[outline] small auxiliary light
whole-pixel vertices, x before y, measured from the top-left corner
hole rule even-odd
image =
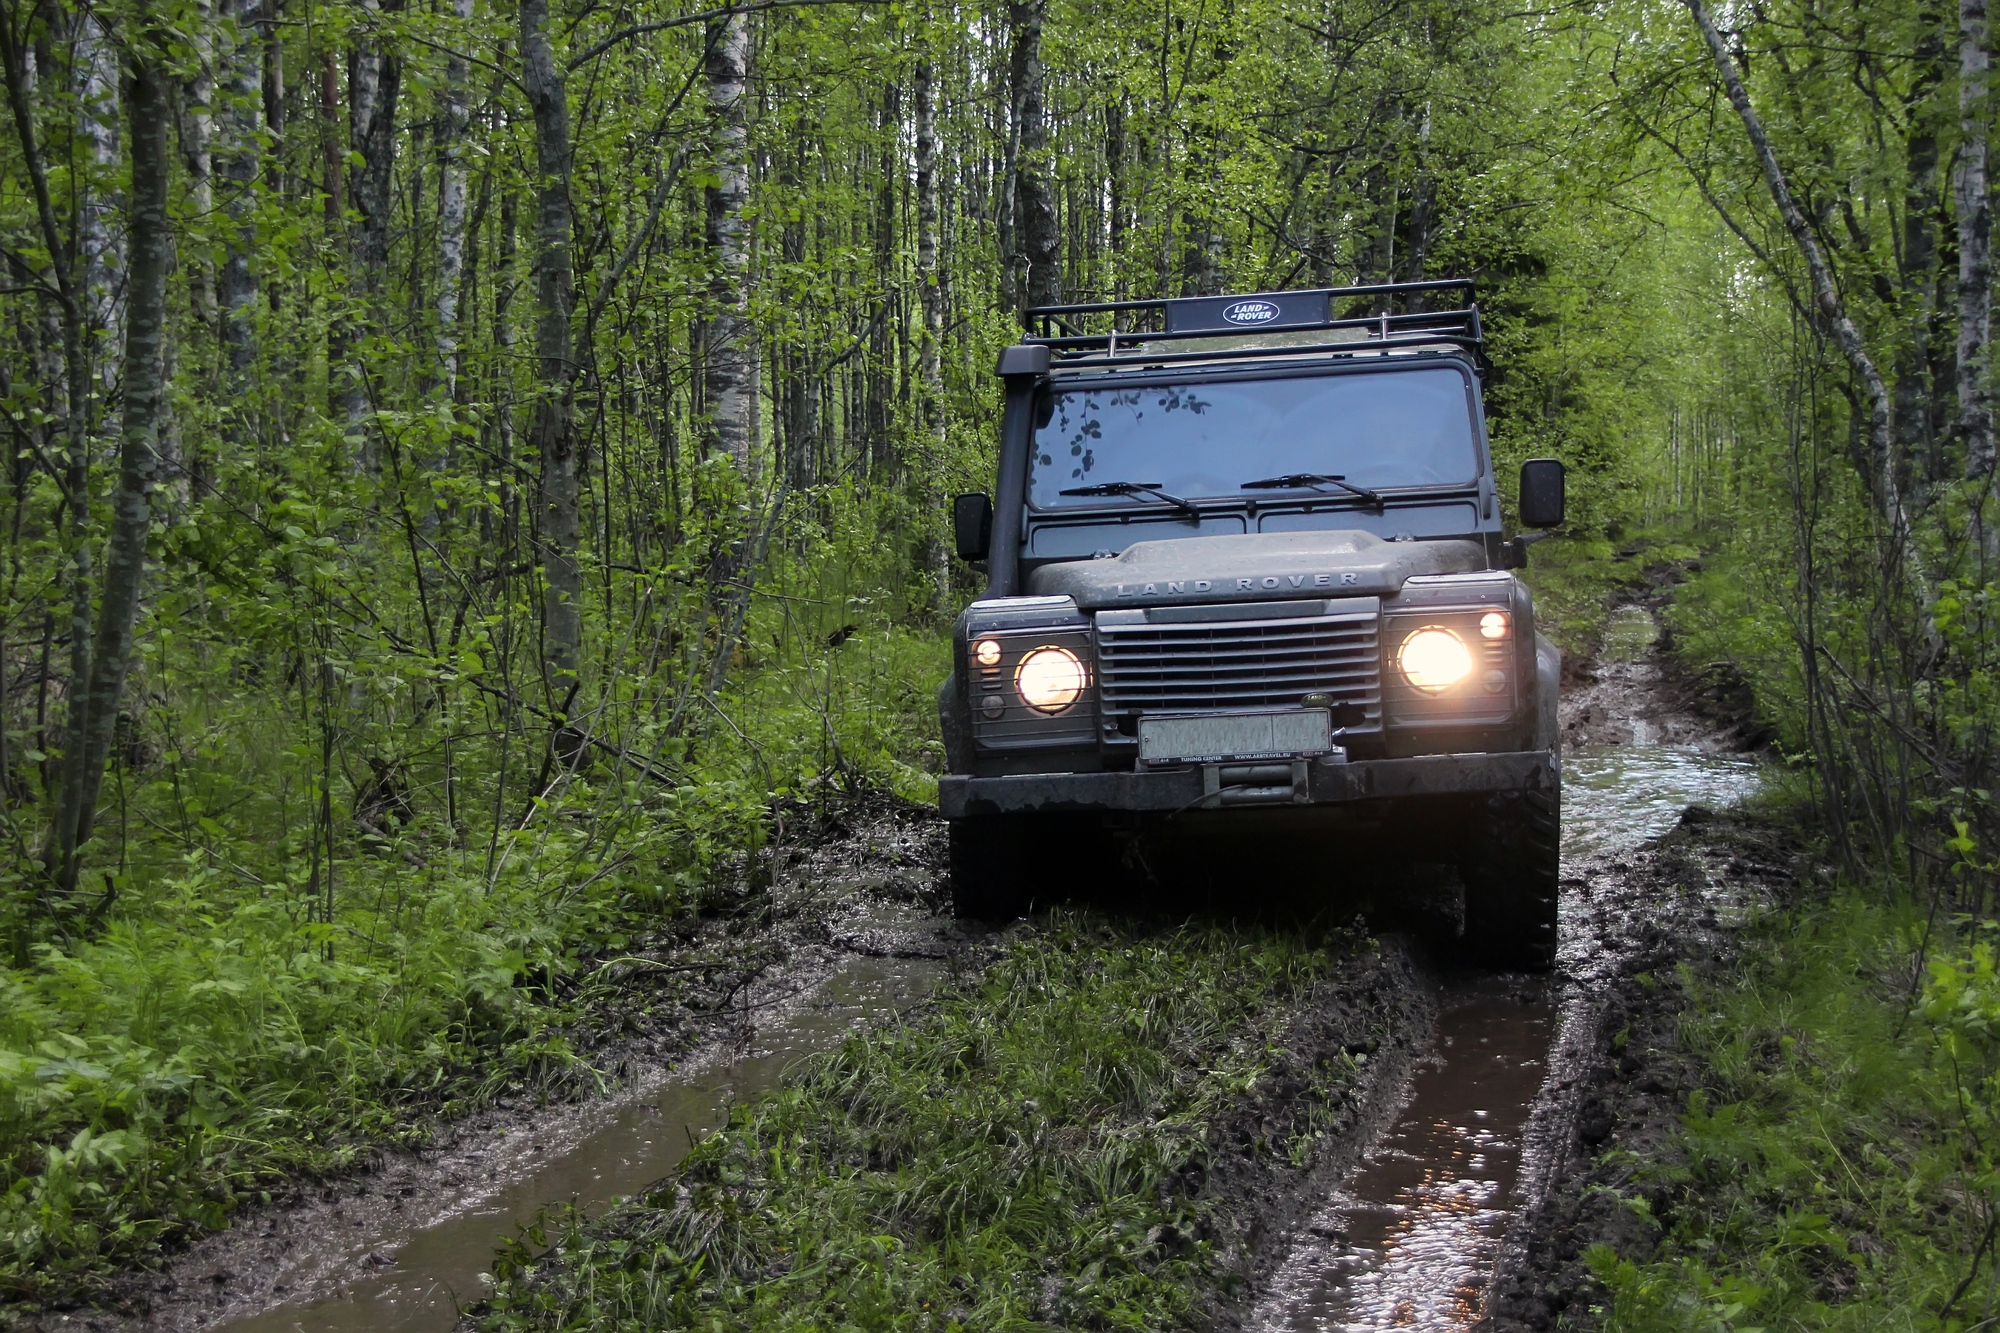
[[[1506,613],[1495,611],[1484,613],[1479,624],[1480,634],[1486,639],[1495,640],[1507,637],[1510,629],[1509,619]]]
[[[982,666],[995,666],[1001,661],[1002,651],[1000,644],[994,639],[983,639],[974,646],[974,659]]]

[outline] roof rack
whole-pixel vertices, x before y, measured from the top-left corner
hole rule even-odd
[[[1447,344],[1468,350],[1483,368],[1483,332],[1471,278],[1282,291],[1238,296],[1193,297],[1036,307],[1028,309],[1029,343],[1049,346],[1053,358],[1067,369],[1128,363],[1142,353],[1148,364],[1327,352],[1355,354]],[[1364,337],[1311,345],[1248,346],[1224,351],[1161,352],[1160,343],[1232,334],[1350,329],[1361,331]],[[1432,292],[1464,292],[1464,307],[1436,311],[1407,308]],[[1341,315],[1341,307],[1362,303],[1376,307],[1376,314]],[[1398,303],[1406,305],[1403,313],[1391,313]]]

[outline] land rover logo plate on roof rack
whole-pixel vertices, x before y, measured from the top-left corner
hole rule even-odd
[[[1165,302],[1168,332],[1186,334],[1205,330],[1264,329],[1292,326],[1323,326],[1330,314],[1328,296],[1324,290],[1314,290],[1212,298],[1184,298]]]
[[[1222,311],[1223,319],[1232,324],[1244,326],[1262,325],[1277,318],[1279,314],[1278,306],[1268,300],[1253,299],[1234,302]]]

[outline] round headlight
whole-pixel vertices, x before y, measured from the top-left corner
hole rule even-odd
[[[1001,644],[992,638],[978,641],[974,648],[974,659],[982,666],[994,666],[1000,662],[1002,654]]]
[[[1083,664],[1075,654],[1064,648],[1051,646],[1033,650],[1023,658],[1017,671],[1016,683],[1021,699],[1031,707],[1046,713],[1058,713],[1072,705],[1082,693],[1086,684]]]
[[[1491,640],[1505,638],[1509,631],[1509,621],[1506,613],[1494,611],[1485,613],[1481,618],[1479,626],[1482,637]]]
[[[1420,690],[1439,692],[1462,680],[1471,672],[1473,665],[1471,654],[1460,638],[1449,630],[1437,627],[1418,629],[1404,640],[1398,654],[1398,664],[1411,685]]]

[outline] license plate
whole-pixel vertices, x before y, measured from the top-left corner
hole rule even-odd
[[[1328,752],[1332,747],[1329,709],[1296,709],[1270,712],[1141,717],[1138,723],[1139,756],[1144,763],[1191,762],[1284,758]]]

